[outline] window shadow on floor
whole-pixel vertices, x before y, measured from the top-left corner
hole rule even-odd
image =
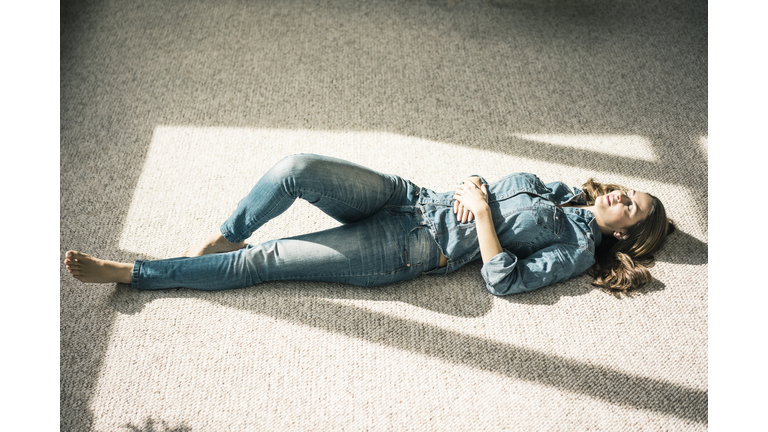
[[[581,394],[621,406],[652,411],[700,423],[708,423],[708,392],[660,380],[635,375],[495,341],[479,338],[431,325],[339,303],[318,297],[303,295],[302,291],[294,291],[281,297],[280,307],[269,304],[255,290],[280,290],[279,284],[269,283],[259,287],[240,290],[236,293],[207,295],[206,300],[225,306],[275,318],[288,323],[311,327],[427,356],[508,377],[553,387],[569,392]],[[110,298],[109,304],[122,314],[138,313],[143,307],[144,302],[165,298],[200,298],[200,293],[184,289],[175,289],[158,292],[139,292],[122,283]]]
[[[66,0],[61,2],[61,191],[61,251],[90,247],[85,251],[106,259],[130,260],[137,257],[120,250],[118,243],[154,130],[159,125],[221,126],[326,131],[382,131],[547,162],[663,181],[700,196],[694,206],[707,237],[707,155],[698,141],[707,135],[707,6],[705,2],[570,2],[562,0],[470,2],[300,2],[119,2]],[[428,332],[426,346],[356,329],[349,335],[382,343],[624,404],[706,423],[706,393],[583,365],[387,317],[385,327]],[[90,406],[116,314],[110,292],[79,284],[61,271],[61,430],[90,430],[93,422]],[[646,136],[659,158],[656,162],[610,157],[594,150],[559,148],[519,138],[516,134],[603,134]],[[690,235],[674,241],[659,261],[694,265],[706,263],[705,243]],[[415,297],[414,304],[448,314],[480,317],[490,307],[478,283],[478,296],[469,305],[437,306]],[[345,309],[321,297],[302,297],[295,307],[305,310],[319,304],[323,319],[338,311],[362,323],[376,315]],[[441,339],[467,346],[464,352],[452,351]],[[544,374],[524,366],[527,361],[541,362]],[[321,316],[310,314],[306,321],[323,328]],[[301,316],[289,314],[280,319],[302,321]],[[252,313],[268,313],[253,305]],[[632,391],[634,384],[648,393]],[[616,391],[604,387],[617,382]],[[674,255],[682,249],[693,253]]]

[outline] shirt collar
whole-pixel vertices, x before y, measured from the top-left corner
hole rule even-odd
[[[595,246],[596,247],[601,243],[603,234],[600,230],[594,215],[592,212],[583,208],[575,207],[562,207],[562,210],[575,216],[575,219],[581,219],[581,222],[586,225],[590,229]]]

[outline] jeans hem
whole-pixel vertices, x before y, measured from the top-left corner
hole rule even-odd
[[[232,225],[231,221],[234,215],[230,216],[220,227],[220,231],[226,240],[232,243],[239,243],[244,241],[252,235],[259,228],[274,218],[276,216],[272,216],[273,211],[287,198],[295,201],[297,197],[289,195],[284,195],[275,203],[272,206],[269,210],[265,212],[265,216],[260,219],[267,219],[259,223],[258,223],[256,228],[251,230],[246,236],[240,236],[234,235],[229,228],[229,225]],[[240,204],[238,204],[238,210],[240,210]],[[252,223],[248,223],[248,225],[255,225]]]
[[[141,264],[144,262],[141,260],[136,260],[132,271],[131,282],[131,286],[135,289],[140,289],[139,286],[139,275]]]
[[[231,240],[231,238],[235,238],[229,231],[224,229],[226,228],[223,226],[227,223],[225,222],[220,228],[220,232],[225,239],[231,243],[238,243],[240,242],[235,242]]]

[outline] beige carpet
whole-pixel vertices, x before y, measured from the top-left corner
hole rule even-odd
[[[535,172],[544,180],[579,185],[590,177],[649,191],[661,198],[680,229],[656,258],[655,281],[632,298],[619,299],[591,286],[586,276],[520,296],[495,297],[485,291],[477,263],[444,278],[428,277],[372,290],[327,283],[283,282],[224,292],[182,290],[138,292],[125,285],[87,285],[70,278],[61,267],[61,430],[72,431],[577,431],[690,431],[708,429],[708,241],[707,6],[705,2],[435,1],[146,1],[62,1],[61,36],[61,256],[68,248],[120,261],[173,257],[215,230],[269,166],[291,153],[308,152],[341,157],[442,191],[451,190],[464,175],[481,174],[491,181],[515,171]],[[249,243],[331,227],[335,222],[301,201],[286,214],[261,228]]]

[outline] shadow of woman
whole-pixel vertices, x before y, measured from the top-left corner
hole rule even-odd
[[[630,291],[626,294],[610,293],[598,287],[591,285],[592,279],[589,275],[584,274],[576,278],[560,283],[542,288],[534,291],[501,297],[505,300],[511,303],[534,305],[554,305],[564,298],[581,296],[596,290],[602,291],[607,295],[615,297],[618,299],[633,298],[651,294],[666,289],[666,285],[660,281],[655,279],[649,283],[637,289]]]
[[[674,264],[693,265],[695,266],[708,264],[708,244],[694,237],[690,234],[677,229],[674,233],[669,236],[666,245],[655,255],[656,261]]]

